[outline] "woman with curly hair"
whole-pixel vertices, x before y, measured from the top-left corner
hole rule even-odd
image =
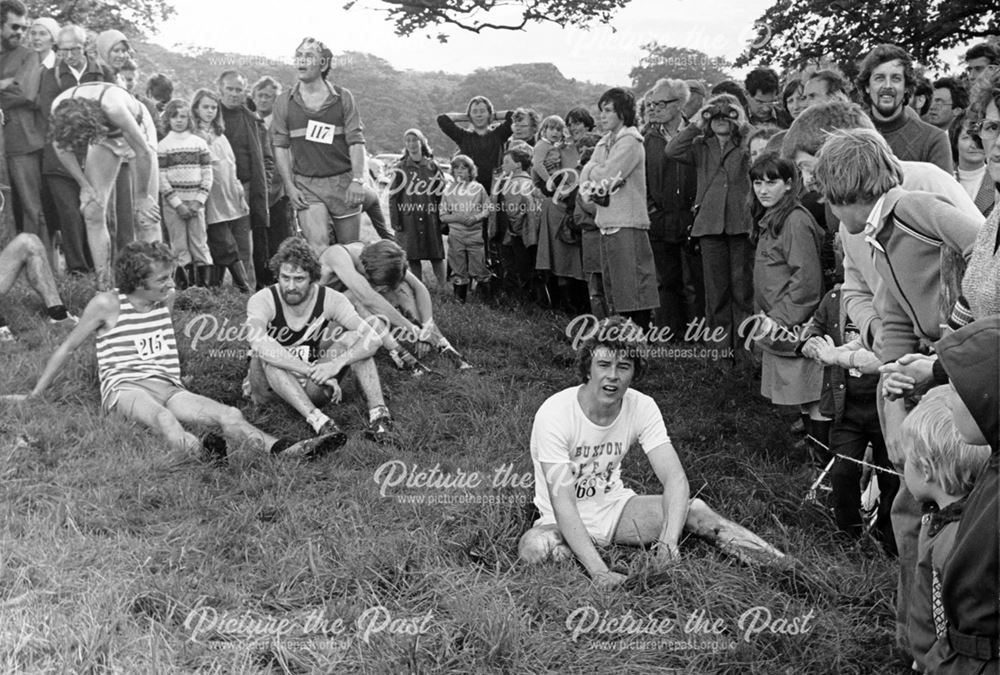
[[[133,201],[135,212],[135,238],[141,241],[159,241],[161,237],[158,197],[157,142],[156,125],[147,108],[121,87],[103,82],[92,82],[68,89],[53,100],[50,133],[58,159],[80,186],[80,201],[99,290],[111,288],[111,241],[107,226],[108,204],[122,161],[130,161],[135,171]]]

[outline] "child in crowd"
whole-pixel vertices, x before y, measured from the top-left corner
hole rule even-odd
[[[208,145],[204,139],[192,133],[193,125],[187,102],[181,99],[174,99],[168,102],[162,114],[163,126],[169,131],[158,145],[159,179],[163,205],[163,220],[169,234],[172,252],[176,260],[175,282],[180,291],[190,285],[208,286],[208,274],[213,263],[208,246],[205,216],[205,204],[213,183],[212,162]]]
[[[819,364],[796,353],[801,326],[813,315],[822,297],[822,282],[819,258],[822,233],[812,217],[799,201],[798,171],[793,163],[773,153],[766,153],[751,165],[750,175],[753,191],[750,209],[755,226],[752,236],[756,241],[756,253],[753,273],[754,303],[758,313],[750,334],[762,351],[761,393],[777,405],[798,405],[807,431],[815,438],[823,438],[818,407],[822,383],[822,369]]]
[[[859,330],[848,315],[841,301],[841,284],[837,284],[824,297],[803,334],[802,355],[816,360],[825,366],[819,410],[821,416],[832,419],[828,441],[824,438],[816,439],[828,446],[834,456],[842,455],[849,459],[837,458],[830,472],[833,495],[834,516],[839,529],[856,537],[862,534],[861,501],[862,466],[850,460],[864,460],[867,446],[871,444],[873,464],[887,471],[874,471],[873,479],[878,478],[879,506],[873,532],[890,555],[897,554],[890,518],[890,509],[899,485],[899,478],[892,472],[877,412],[878,367],[882,364],[875,354],[862,347]],[[822,433],[823,427],[829,424],[813,421],[813,433]]]
[[[765,151],[771,139],[781,131],[778,127],[771,125],[765,125],[755,128],[747,135],[747,149],[751,163],[755,162]]]
[[[604,296],[600,254],[600,231],[596,224],[596,205],[584,199],[578,190],[575,199],[573,217],[581,232],[582,271],[588,288],[590,311],[596,318],[603,319],[609,316]],[[593,140],[581,150],[580,161],[581,167],[590,161],[593,151]]]
[[[223,120],[219,111],[220,100],[218,94],[208,89],[199,89],[194,96],[191,107],[197,134],[207,142],[212,160],[213,183],[206,204],[206,219],[208,234],[208,244],[214,264],[210,285],[219,285],[227,267],[232,276],[235,287],[245,293],[250,291],[245,265],[251,255],[251,241],[249,207],[243,187],[237,177],[235,156],[228,140],[224,134]]]
[[[440,202],[441,211],[440,220],[449,227],[448,241],[449,245],[448,260],[455,296],[464,304],[472,280],[477,281],[477,292],[484,294],[490,275],[486,263],[483,235],[483,226],[488,216],[489,198],[485,189],[477,180],[477,167],[468,155],[458,154],[450,161],[455,182],[445,185]]]
[[[548,183],[553,174],[563,169],[573,169],[579,164],[579,156],[575,144],[566,140],[566,126],[564,120],[558,115],[550,115],[543,120],[538,131],[532,159],[532,175],[535,185],[540,188],[545,196],[552,197],[556,186],[549,190]],[[563,180],[564,184],[572,182]],[[564,189],[563,193],[569,192]]]
[[[941,386],[929,391],[901,424],[899,442],[906,455],[904,477],[908,490],[924,507],[918,543],[916,572],[909,611],[908,630],[915,671],[926,672],[925,658],[937,639],[948,641],[948,632],[942,608],[941,585],[944,564],[952,550],[967,497],[989,457],[990,449],[984,445],[970,445],[961,438],[953,421],[950,387]]]

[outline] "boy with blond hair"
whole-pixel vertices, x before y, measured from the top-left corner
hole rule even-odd
[[[951,393],[949,386],[941,386],[929,391],[901,425],[899,442],[906,454],[904,480],[913,497],[924,505],[917,550],[917,559],[908,622],[909,641],[914,661],[913,668],[921,673],[926,671],[926,656],[937,640],[947,640],[947,627],[942,607],[941,584],[943,567],[952,550],[966,501],[990,454],[989,446],[968,444],[959,434],[953,420]]]

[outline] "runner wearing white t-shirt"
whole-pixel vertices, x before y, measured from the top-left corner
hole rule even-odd
[[[627,576],[609,570],[595,547],[613,543],[633,545],[655,544],[659,563],[677,558],[679,539],[684,528],[745,559],[780,558],[784,555],[744,528],[721,517],[699,499],[690,499],[686,474],[668,436],[661,413],[652,397],[628,389],[633,381],[640,379],[646,368],[645,357],[622,333],[626,325],[620,318],[607,319],[581,349],[579,367],[584,384],[558,392],[544,402],[535,415],[530,444],[535,473],[535,503],[542,515],[519,542],[519,557],[530,564],[575,555],[598,585],[608,587],[622,583]],[[621,483],[620,463],[631,446],[638,442],[664,488],[662,496],[638,495]]]

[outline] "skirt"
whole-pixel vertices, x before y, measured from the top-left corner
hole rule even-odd
[[[811,359],[796,357],[785,357],[776,355],[767,351],[762,352],[761,394],[777,405],[800,405],[818,401],[821,394],[823,375],[823,366]]]
[[[631,228],[622,228],[613,234],[600,234],[601,268],[605,297],[610,313],[632,312],[659,308],[659,299],[656,275],[652,252],[647,230]]]
[[[584,280],[582,265],[581,244],[568,244],[559,239],[558,234],[559,229],[567,215],[567,210],[564,204],[554,202],[551,198],[547,198],[543,203],[536,259],[536,269],[549,271],[555,276]]]

